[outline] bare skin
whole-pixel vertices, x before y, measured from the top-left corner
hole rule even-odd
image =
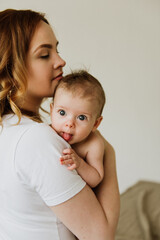
[[[117,226],[119,217],[120,207],[120,198],[116,169],[116,159],[115,152],[112,146],[103,137],[105,145],[104,167],[104,177],[102,181],[94,191],[96,195],[98,200],[103,208],[104,211],[108,219],[108,223],[112,237],[114,240],[115,233]]]
[[[78,94],[75,96],[72,91],[61,88],[60,84],[54,96],[53,104],[50,105],[51,119],[51,125],[56,132],[66,141],[71,145],[71,148],[65,149],[63,150],[62,155],[60,159],[61,164],[66,166],[70,171],[76,169],[78,173],[88,185],[92,188],[96,187],[100,183],[103,178],[104,172],[103,165],[104,145],[102,137],[98,134],[96,132],[97,127],[99,126],[103,118],[103,117],[96,114],[99,112],[99,105],[94,99],[90,98],[82,97]],[[95,104],[92,104],[94,100]]]
[[[83,141],[82,142],[71,145],[72,148],[66,149],[63,152],[64,155],[60,158],[61,164],[66,165],[69,170],[71,170],[76,169],[78,173],[91,188],[93,188],[97,186],[102,180],[104,175],[103,159],[104,153],[104,145],[102,137],[96,132],[91,132],[89,136]]]
[[[104,165],[105,171],[103,180],[95,191],[96,196],[89,186],[86,185],[82,190],[73,197],[67,201],[55,206],[52,206],[51,209],[70,231],[80,240],[98,240],[96,239],[105,240],[113,240],[118,219],[119,211],[119,197],[117,180],[115,162],[115,155],[112,146],[104,140],[105,144],[105,152]],[[51,28],[45,23],[41,21],[36,31],[31,42],[27,58],[28,76],[28,86],[23,107],[24,109],[37,112],[44,97],[51,97],[58,82],[62,76],[62,69],[65,64],[64,60],[59,57],[57,50],[57,41]]]
[[[95,193],[87,186],[79,193],[71,199],[55,207],[52,207],[52,209],[58,216],[61,220],[74,234],[78,239],[93,240],[102,239],[114,240],[116,228],[118,222],[120,205],[119,192],[117,180],[115,161],[115,153],[113,147],[104,139],[105,143],[104,172],[104,177],[102,181],[94,191]]]

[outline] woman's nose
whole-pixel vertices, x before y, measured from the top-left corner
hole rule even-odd
[[[66,63],[57,53],[57,56],[55,60],[53,65],[54,67],[54,69],[56,69],[60,67],[64,67],[66,64]]]

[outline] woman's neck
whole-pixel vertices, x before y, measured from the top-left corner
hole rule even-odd
[[[20,108],[24,110],[32,112],[36,114],[39,114],[39,110],[42,100],[42,98],[37,98],[33,97],[29,96],[31,97],[25,97],[24,102],[23,100],[21,104],[20,102]]]

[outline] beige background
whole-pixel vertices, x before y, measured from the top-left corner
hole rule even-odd
[[[117,157],[117,168],[120,190],[122,192],[127,188],[139,180],[151,180],[160,182],[160,0],[52,0],[29,0],[25,1],[19,0],[0,0],[0,11],[7,8],[30,9],[45,12],[47,17],[54,29],[60,44],[59,50],[61,55],[67,62],[65,69],[65,73],[69,73],[70,69],[86,68],[101,81],[107,96],[107,104],[104,110],[104,119],[100,129],[103,134],[112,144],[115,148]],[[48,106],[47,102],[44,106]]]

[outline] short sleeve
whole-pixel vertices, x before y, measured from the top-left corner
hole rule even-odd
[[[38,124],[33,126],[29,129],[23,133],[17,144],[14,160],[15,164],[15,169],[18,177],[21,182],[32,190],[37,192],[43,200],[48,206],[53,206],[61,203],[71,198],[83,189],[86,183],[82,179],[78,174],[76,170],[71,171],[66,168],[68,167],[61,165],[59,159],[62,154],[62,150],[69,147],[68,143],[63,140],[59,135],[46,124]]]

